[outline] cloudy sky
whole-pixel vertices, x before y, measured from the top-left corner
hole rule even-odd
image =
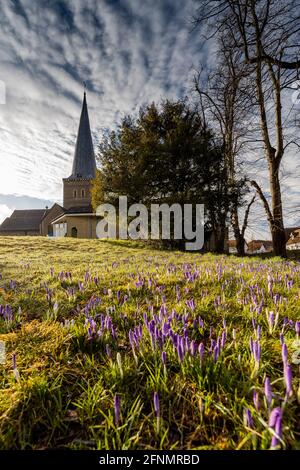
[[[189,94],[194,68],[209,67],[213,61],[212,46],[204,44],[198,31],[191,31],[191,17],[195,10],[195,3],[190,0],[1,0],[0,8],[0,222],[15,208],[43,207],[53,201],[62,202],[62,178],[70,175],[83,92],[82,81],[87,83],[89,112],[95,147],[105,132],[113,127],[124,114],[136,111],[145,102],[167,97],[176,99]],[[290,215],[287,224],[294,223],[298,216],[290,206],[299,205],[300,197],[299,180],[294,163],[288,163],[285,191],[287,190]],[[251,230],[257,235],[263,232],[266,226],[260,221],[251,219]]]

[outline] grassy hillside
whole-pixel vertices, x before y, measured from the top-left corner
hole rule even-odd
[[[0,448],[140,449],[237,449],[300,448],[299,374],[300,346],[297,337],[300,327],[300,265],[295,262],[176,253],[150,250],[137,243],[86,241],[68,239],[24,238],[0,238],[0,339],[6,346],[6,362],[0,366]]]

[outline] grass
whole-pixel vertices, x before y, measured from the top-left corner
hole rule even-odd
[[[2,310],[0,317],[0,341],[5,342],[6,360],[0,367],[0,449],[38,449],[55,448],[90,449],[269,449],[275,431],[268,423],[271,410],[279,406],[282,411],[282,435],[277,435],[277,449],[300,449],[299,370],[297,363],[300,348],[295,331],[295,321],[300,320],[300,266],[298,262],[275,259],[244,258],[157,251],[135,242],[8,237],[0,239],[0,303]],[[287,346],[293,377],[292,390],[287,396],[279,334]],[[261,357],[259,363],[255,362],[249,346],[251,338],[261,344]],[[266,376],[270,378],[272,390],[271,404],[267,403],[264,386]],[[120,419],[116,419],[114,401],[116,393],[120,400]],[[154,411],[153,392],[159,395],[159,411]],[[258,393],[260,407],[254,406],[253,391]],[[245,420],[246,410],[250,411],[252,422]],[[204,351],[202,361],[198,349],[200,342]],[[270,311],[277,317],[273,323]],[[13,367],[13,354],[17,363]]]

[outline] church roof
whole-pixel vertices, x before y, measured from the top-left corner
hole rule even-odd
[[[22,231],[39,231],[40,223],[45,213],[45,209],[34,209],[30,210],[15,210],[10,217],[6,218],[0,227],[0,232],[8,232],[15,231],[13,232]]]
[[[83,102],[77,138],[73,163],[72,173],[69,179],[85,179],[94,178],[96,174],[96,164],[91,133],[86,98],[86,93],[84,93],[84,97]]]
[[[289,239],[287,243],[287,245],[292,245],[298,243],[300,243],[300,229],[295,229],[291,234]]]
[[[69,209],[65,209],[64,213],[63,213],[59,215],[54,219],[53,219],[51,223],[56,223],[58,222],[62,219],[69,216],[81,216],[79,215],[86,216],[95,215],[95,213],[91,204],[89,204],[85,206],[78,206],[70,207]]]
[[[92,213],[94,212],[91,204],[89,204],[85,206],[79,206],[81,207],[75,206],[76,207],[71,207],[65,212],[68,214],[77,214]]]
[[[295,231],[300,229],[300,227],[298,226],[296,227],[289,227],[284,229],[285,233],[286,242],[288,242],[290,238],[292,233]]]

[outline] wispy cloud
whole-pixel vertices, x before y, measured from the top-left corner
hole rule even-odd
[[[4,204],[0,204],[0,224],[8,217],[11,215],[12,211],[12,209],[8,207],[8,206]]]
[[[56,199],[61,198],[61,179],[70,173],[82,96],[82,80],[88,81],[88,101],[95,144],[101,139],[103,131],[114,126],[121,116],[135,110],[145,102],[168,96],[174,98],[180,97],[187,93],[192,66],[201,60],[199,33],[190,33],[191,26],[189,22],[194,6],[192,1],[168,0],[161,2],[130,0],[119,1],[13,0],[9,2],[1,2],[0,11],[1,18],[0,43],[0,77],[7,85],[7,104],[0,107],[0,182],[1,192]]]
[[[0,78],[7,86],[7,104],[0,106],[0,193],[22,195],[51,201],[60,201],[62,196],[62,178],[70,174],[83,91],[82,82],[86,81],[88,85],[88,102],[95,147],[106,130],[114,127],[123,114],[134,112],[146,102],[167,97],[176,99],[189,93],[194,67],[207,66],[213,59],[208,46],[204,45],[198,30],[192,31],[190,20],[195,8],[194,0],[11,0],[0,3]],[[293,190],[293,204],[299,203],[300,197],[296,177],[287,182]]]

